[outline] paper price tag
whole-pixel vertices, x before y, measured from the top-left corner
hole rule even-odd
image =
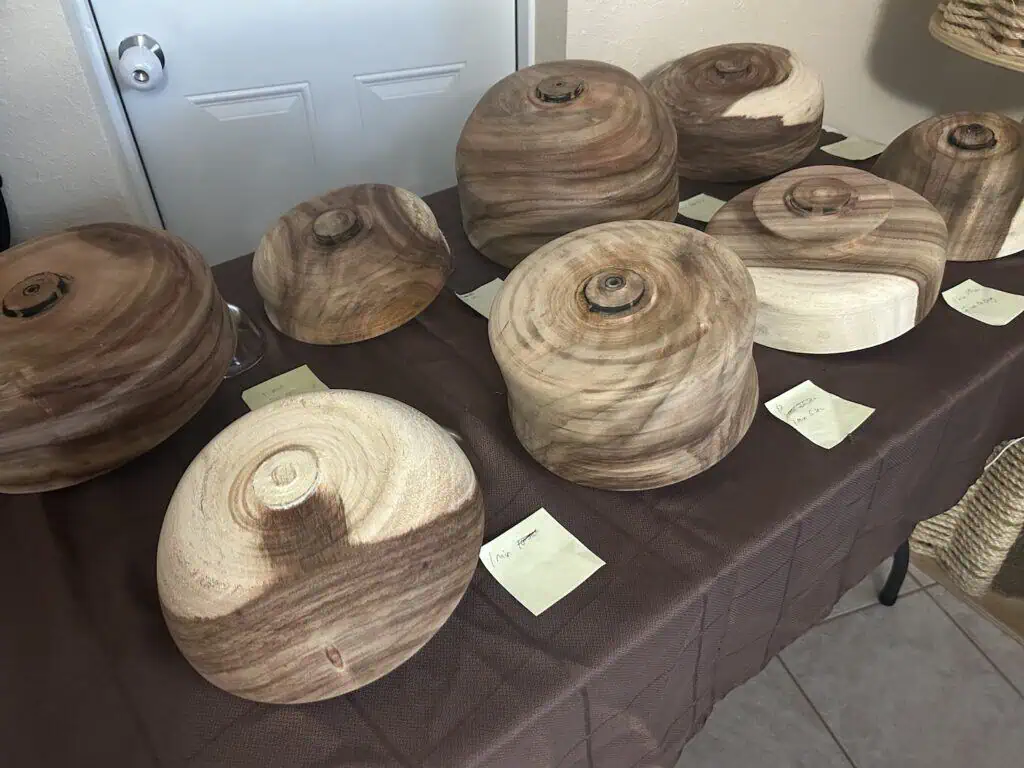
[[[687,218],[707,223],[721,207],[725,206],[725,201],[709,195],[701,193],[680,202],[678,206],[678,213]]]
[[[767,409],[778,418],[791,426],[808,439],[823,448],[830,449],[836,446],[861,425],[873,413],[874,409],[833,395],[807,380],[765,404]]]
[[[242,398],[252,411],[290,395],[329,390],[328,386],[318,379],[308,366],[304,365],[293,370],[272,378],[242,392]]]
[[[1003,257],[1024,251],[1024,203],[1022,203],[1011,223],[1011,225],[1002,247],[998,253],[998,257]]]
[[[503,286],[503,279],[497,278],[465,294],[456,294],[462,301],[471,307],[484,317],[489,319],[491,307],[495,299]]]
[[[878,155],[885,149],[886,145],[871,140],[854,137],[849,137],[838,142],[821,147],[822,151],[847,160],[854,161],[864,160]]]
[[[1024,296],[1010,293],[986,287],[969,279],[942,293],[947,304],[957,311],[972,318],[993,326],[1002,326],[1008,324],[1024,311]]]
[[[480,558],[484,566],[504,588],[535,616],[539,615],[571,592],[604,565],[603,561],[588,549],[545,510],[541,508],[521,522],[483,546],[480,553]]]

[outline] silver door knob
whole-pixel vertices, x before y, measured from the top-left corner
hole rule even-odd
[[[138,34],[127,37],[119,43],[118,54],[117,75],[124,86],[139,90],[153,90],[164,81],[165,54],[157,41],[145,34]]]

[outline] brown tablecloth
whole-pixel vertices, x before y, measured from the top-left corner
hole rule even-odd
[[[519,447],[510,428],[503,383],[486,341],[486,321],[453,296],[504,273],[472,250],[460,228],[456,194],[451,189],[429,198],[454,250],[457,269],[446,290],[417,320],[376,340],[336,349],[293,343],[269,329],[250,278],[248,257],[215,269],[224,296],[243,307],[268,330],[269,350],[259,367],[223,385],[197,417],[165,444],[115,472],[70,490],[0,499],[0,766],[469,766],[594,768],[671,767],[716,700],[760,670],[772,656],[827,614],[836,600],[906,539],[915,522],[948,509],[963,494],[997,441],[1024,433],[1024,318],[998,329],[957,314],[940,301],[922,326],[881,348],[834,357],[801,356],[755,347],[763,402],[805,379],[878,410],[855,434],[830,452],[817,447],[760,408],[746,440],[717,467],[682,484],[646,493],[612,493],[576,487],[544,471]],[[205,683],[177,652],[162,622],[155,586],[155,552],[164,508],[185,466],[218,431],[247,411],[240,391],[305,362],[331,387],[369,390],[400,399],[460,433],[480,477],[487,502],[487,540],[543,506],[608,564],[539,618],[529,614],[480,567],[453,617],[422,651],[390,675],[348,696],[306,706],[262,706],[235,698]],[[949,265],[944,288],[971,277],[991,286],[1024,294],[1024,256],[997,262]],[[704,190],[729,198],[742,185],[684,185],[683,196]],[[811,162],[836,162],[817,152]]]

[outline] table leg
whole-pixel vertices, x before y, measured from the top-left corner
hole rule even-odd
[[[894,554],[890,573],[879,595],[879,602],[886,606],[893,606],[896,602],[901,588],[908,573],[910,560],[910,544],[909,540],[902,543]]]

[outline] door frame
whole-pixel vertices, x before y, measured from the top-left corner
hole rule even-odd
[[[115,79],[91,4],[91,0],[60,0],[89,85],[99,108],[103,125],[113,157],[123,170],[128,182],[129,203],[138,222],[161,230],[164,225],[126,112]],[[536,57],[536,0],[516,0],[516,51],[517,69],[532,65]]]

